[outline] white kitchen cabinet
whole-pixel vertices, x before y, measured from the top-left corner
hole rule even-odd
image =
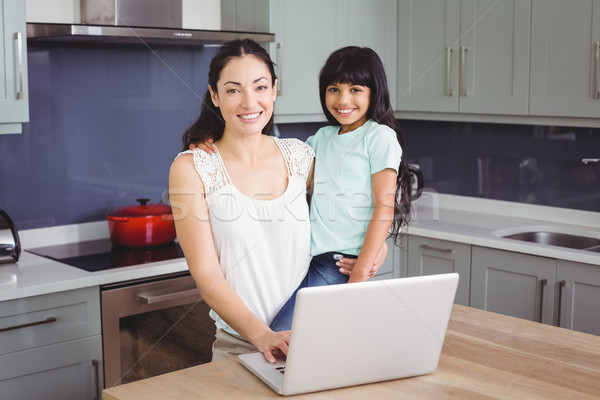
[[[449,273],[455,272],[459,274],[459,282],[455,299],[455,303],[468,306],[469,302],[471,254],[471,245],[460,243],[409,235],[408,240],[408,257],[407,270],[408,276],[416,276]]]
[[[553,324],[557,259],[553,259],[501,250],[472,246],[470,302],[470,306],[494,312],[549,324]]]
[[[529,97],[530,9],[530,2],[513,0],[399,0],[398,21],[398,84],[396,110],[403,111],[454,113],[528,115]]]
[[[530,114],[541,116],[588,117],[600,118],[600,67],[599,63],[600,43],[600,0],[579,0],[567,2],[560,0],[532,0],[531,63],[531,81]]]
[[[7,133],[21,133],[22,129],[21,124],[29,121],[28,87],[27,76],[27,47],[25,17],[25,2],[21,0],[0,0],[0,5],[2,12],[0,19],[0,36],[2,40],[0,44],[0,134]]]
[[[88,288],[11,300],[0,303],[0,391],[3,399],[98,399],[103,385],[102,349],[99,287]]]
[[[600,266],[571,262],[562,260],[558,260],[557,267],[557,308],[555,320],[557,325],[562,327],[593,334],[600,335],[600,309],[597,304],[600,304]]]
[[[271,56],[276,64],[276,72],[279,78],[278,95],[275,105],[276,122],[294,122],[325,121],[320,103],[318,89],[318,74],[330,53],[341,47],[349,45],[365,46],[373,48],[382,59],[385,66],[393,102],[396,78],[396,46],[397,4],[396,0],[339,0],[335,1],[307,0],[303,1],[287,0],[222,0],[222,23],[223,29],[248,31],[252,30],[273,32],[276,36],[276,42],[268,45]]]

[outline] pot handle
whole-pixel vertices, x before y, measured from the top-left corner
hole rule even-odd
[[[140,198],[135,200],[140,203],[140,205],[144,206],[151,200],[147,198]]]

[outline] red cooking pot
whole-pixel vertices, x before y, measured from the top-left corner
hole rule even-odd
[[[131,206],[119,208],[110,212],[106,215],[108,222],[110,237],[112,243],[118,246],[138,247],[147,246],[152,246],[167,243],[175,239],[176,234],[172,216],[170,206],[163,204],[147,204],[150,199],[137,199],[140,205]]]

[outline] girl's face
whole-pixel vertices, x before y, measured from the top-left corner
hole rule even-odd
[[[326,86],[326,91],[325,102],[328,110],[341,125],[340,134],[352,131],[363,125],[368,120],[367,113],[370,103],[371,91],[369,87],[354,84],[336,83]]]
[[[274,103],[276,96],[276,83],[272,85],[272,76],[268,68],[263,62],[253,55],[245,55],[231,59],[221,72],[216,89],[209,87],[213,104],[221,110],[225,123],[224,134],[231,133],[244,137],[249,135],[260,134],[272,116]]]

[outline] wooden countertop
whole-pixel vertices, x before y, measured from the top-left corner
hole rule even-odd
[[[454,305],[439,365],[434,374],[295,396],[294,399],[462,399],[521,399],[525,400],[570,399],[600,399],[600,337],[462,306]],[[203,365],[103,390],[103,400],[214,399],[282,399],[257,378],[238,363],[236,357]]]

